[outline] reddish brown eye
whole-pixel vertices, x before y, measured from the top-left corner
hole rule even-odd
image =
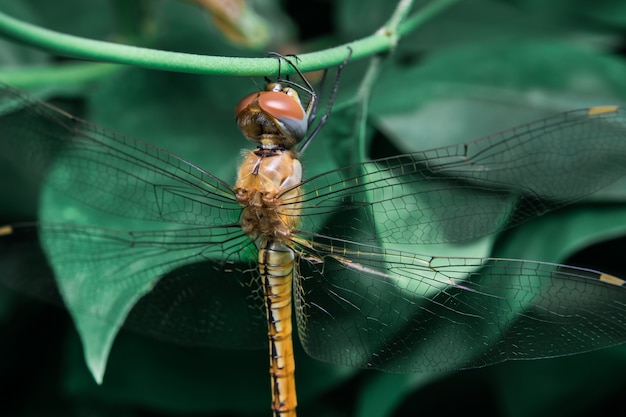
[[[290,119],[299,121],[303,121],[307,118],[301,104],[298,101],[284,93],[272,91],[266,91],[261,93],[260,94],[258,100],[263,111],[279,120]]]
[[[241,112],[248,108],[248,106],[262,93],[260,92],[255,92],[248,95],[241,100],[240,101],[235,108],[235,116],[238,117]]]

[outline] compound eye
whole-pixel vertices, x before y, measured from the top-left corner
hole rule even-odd
[[[262,92],[255,92],[246,96],[241,100],[239,102],[235,108],[235,116],[237,117],[253,103],[261,93]]]
[[[291,137],[295,144],[300,141],[306,134],[308,127],[308,116],[301,104],[297,94],[290,94],[286,91],[281,92],[265,91],[259,96],[258,102],[263,112],[274,118],[274,119],[286,136]]]
[[[294,97],[283,92],[267,91],[259,93],[258,101],[262,110],[276,119],[282,121],[286,119],[290,119],[294,121],[306,121],[307,117],[303,108],[297,96]]]

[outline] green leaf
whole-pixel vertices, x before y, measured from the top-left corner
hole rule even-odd
[[[621,60],[596,52],[575,48],[568,44],[543,41],[511,44],[495,41],[444,50],[429,57],[421,66],[394,65],[382,78],[371,106],[371,112],[377,124],[402,150],[409,151],[464,142],[567,110],[598,105],[621,104],[626,96],[626,82],[621,75],[626,71],[626,64]],[[385,92],[398,92],[392,95]]]
[[[626,209],[620,204],[585,204],[563,209],[545,216],[540,217],[506,233],[498,242],[494,249],[494,256],[505,257],[517,257],[541,261],[561,263],[565,261],[577,251],[596,243],[623,235],[626,231]]]

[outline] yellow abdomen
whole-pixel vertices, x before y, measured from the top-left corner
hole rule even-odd
[[[295,365],[292,336],[292,292],[294,265],[294,255],[292,250],[284,244],[275,242],[268,239],[262,239],[259,251],[259,269],[264,289],[266,310],[268,321],[268,330],[272,395],[272,407],[275,417],[291,417],[296,415],[295,410],[297,404],[295,382]]]

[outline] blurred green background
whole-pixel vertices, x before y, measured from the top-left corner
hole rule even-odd
[[[402,39],[388,59],[372,94],[368,118],[371,157],[460,143],[547,115],[585,106],[626,103],[626,4],[622,1],[477,0],[461,2]],[[122,333],[114,345],[103,386],[96,386],[84,363],[80,343],[65,312],[8,290],[0,292],[0,354],[1,414],[9,416],[265,416],[270,415],[266,351],[222,351],[166,345],[133,333]],[[297,349],[298,414],[302,416],[402,416],[467,413],[500,416],[545,416],[623,415],[626,410],[621,399],[626,368],[626,351],[621,347],[567,358],[507,364],[449,374],[395,375],[337,367],[315,361]],[[166,149],[232,183],[241,149],[247,146],[234,124],[233,109],[238,100],[264,80],[212,75],[193,75],[125,67],[99,69],[83,63],[70,75],[59,75],[59,68],[75,62],[5,40],[0,40],[0,80],[33,92],[89,120]],[[261,56],[271,49],[294,54],[323,49],[370,35],[386,21],[396,4],[382,0],[300,1],[255,0],[248,3],[256,13],[243,22],[253,38],[224,36],[224,24],[218,24],[196,4],[182,1],[66,0],[0,0],[0,11],[50,29],[79,36],[136,44],[167,50],[210,55]],[[625,278],[625,189],[618,184],[577,205],[542,217],[500,236],[493,255],[590,266]],[[352,143],[338,144],[337,137],[351,136],[350,105],[367,68],[367,59],[349,64],[341,81],[336,114],[303,157],[306,177],[336,167],[351,159]],[[0,201],[0,223],[33,220],[37,207]],[[39,68],[34,77],[25,69]]]

